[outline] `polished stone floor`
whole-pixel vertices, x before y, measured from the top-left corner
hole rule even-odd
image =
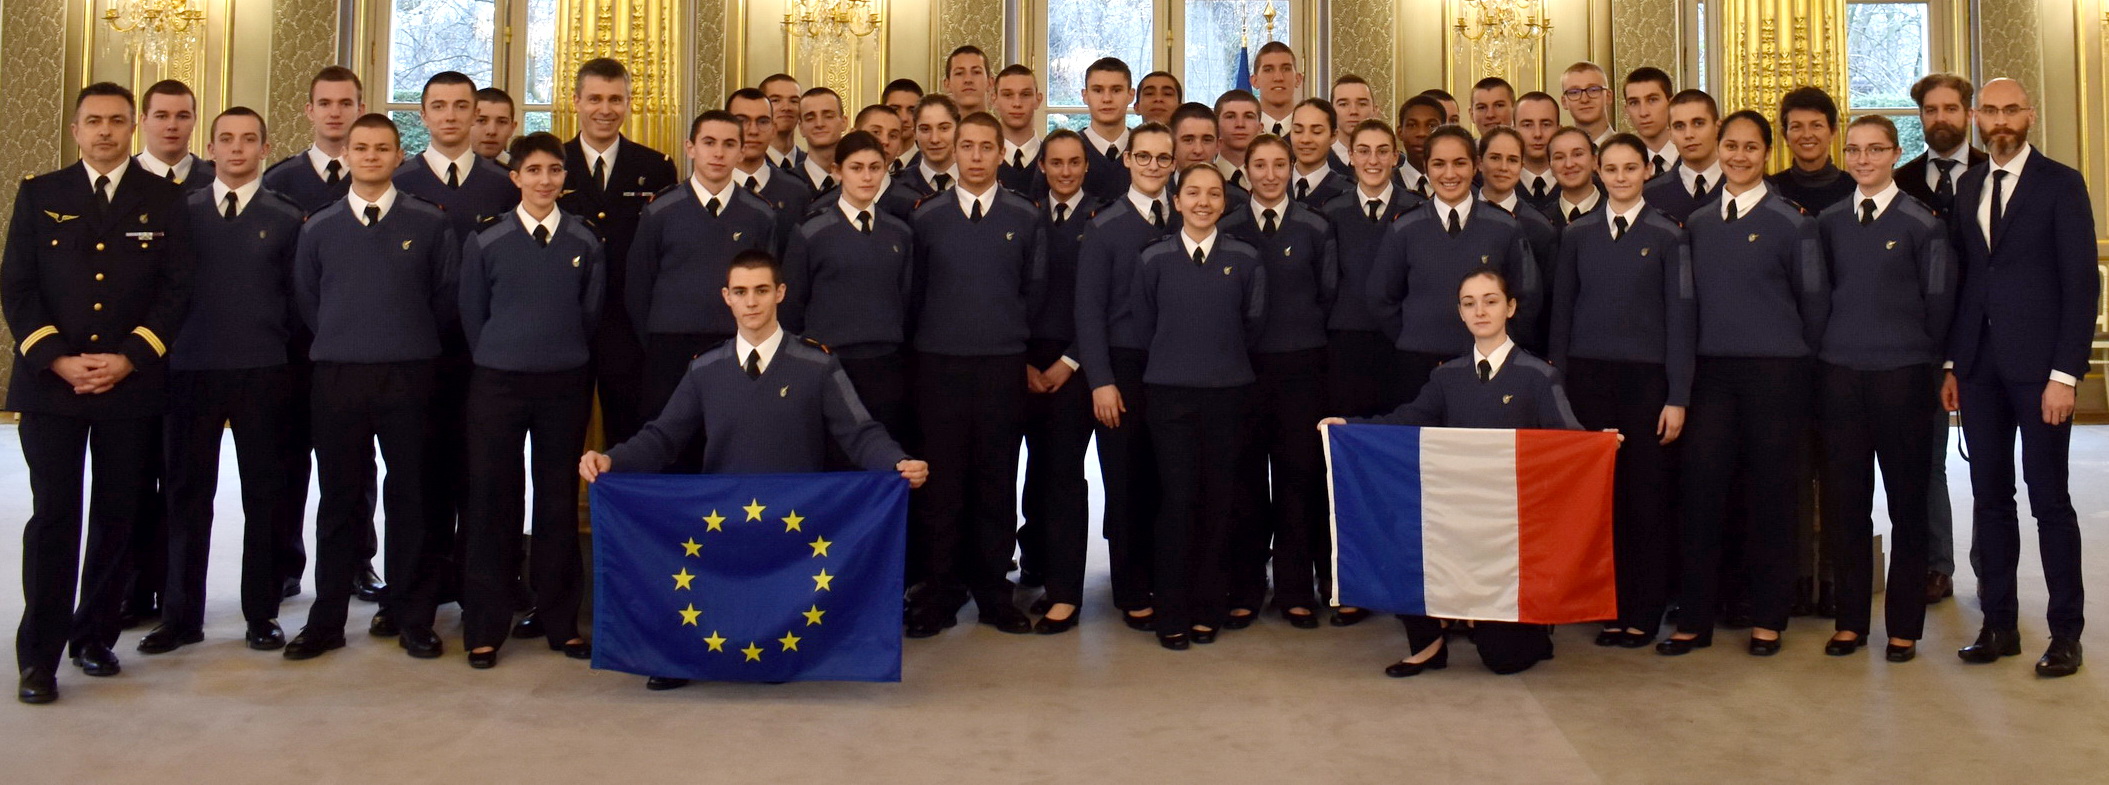
[[[2038,680],[2029,666],[2043,645],[2041,572],[2032,553],[2021,562],[2026,657],[1969,667],[1952,656],[1979,625],[1968,568],[1957,578],[1958,598],[1933,608],[1921,659],[1899,666],[1865,654],[1836,660],[1820,653],[1828,622],[1797,619],[1780,656],[1758,660],[1727,644],[1679,659],[1589,645],[1590,629],[1561,628],[1556,659],[1520,676],[1494,677],[1463,655],[1448,670],[1394,681],[1380,671],[1403,653],[1403,634],[1389,621],[1303,632],[1273,619],[1186,653],[1168,652],[1117,622],[1106,608],[1103,551],[1094,552],[1089,612],[1079,630],[1058,637],[1010,636],[967,623],[934,639],[908,642],[902,684],[707,685],[649,694],[637,676],[595,671],[538,646],[511,646],[495,671],[472,671],[461,658],[454,608],[441,612],[449,656],[437,661],[409,660],[392,642],[356,636],[349,648],[310,662],[245,649],[234,593],[239,527],[223,524],[215,539],[207,642],[153,658],[131,650],[142,630],[124,635],[122,676],[91,680],[64,666],[58,705],[0,704],[5,782],[418,782],[995,783],[1199,782],[1330,783],[1503,782],[2103,782],[2109,775],[2109,658],[2061,681]],[[2073,493],[2092,543],[2109,529],[2109,426],[2076,432]],[[12,528],[28,517],[28,487],[13,426],[0,426],[0,518]],[[0,620],[19,618],[19,537],[0,537]],[[2097,548],[2086,556],[2089,582],[2109,586],[2109,556]],[[220,519],[237,521],[230,446]],[[1968,510],[1964,463],[1951,457],[1951,493]],[[290,627],[306,616],[307,594],[285,605]]]

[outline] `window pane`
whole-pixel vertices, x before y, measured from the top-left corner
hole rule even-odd
[[[1891,114],[1890,118],[1895,124],[1898,132],[1900,156],[1898,162],[1899,166],[1917,156],[1924,148],[1924,131],[1921,118],[1915,114]]]
[[[521,134],[550,131],[552,127],[552,115],[550,111],[544,110],[539,111],[531,110],[523,113]]]
[[[419,153],[429,146],[429,134],[422,124],[420,116],[417,111],[391,110],[388,114],[398,128],[401,138],[401,149],[407,155]],[[415,101],[415,93],[411,98]]]
[[[1234,88],[1240,47],[1244,43],[1254,55],[1269,40],[1292,41],[1290,1],[1254,2],[1247,0],[1185,0],[1184,84],[1187,100],[1211,103],[1224,92]],[[1321,95],[1324,87],[1313,85],[1306,76],[1305,95]],[[1270,8],[1275,12],[1271,34],[1262,12]],[[1299,67],[1307,73],[1312,70],[1307,60],[1299,59]]]
[[[1929,6],[1924,3],[1870,3],[1847,4],[1849,101],[1853,108],[1914,108],[1909,93],[1911,85],[1929,69]]]
[[[556,0],[527,0],[528,36],[526,56],[526,79],[524,104],[550,104],[553,99]]]
[[[493,31],[495,19],[495,0],[393,0],[389,103],[418,103],[425,80],[435,73],[451,70],[466,74],[480,86],[488,85],[492,79]]]
[[[1153,70],[1151,48],[1153,37],[1154,4],[1152,0],[1048,0],[1047,102],[1055,106],[1081,106],[1087,66],[1101,57],[1118,57],[1128,64],[1136,77]]]
[[[1047,113],[1047,124],[1046,129],[1049,133],[1058,128],[1066,129],[1082,133],[1090,124],[1090,115],[1086,111],[1054,112]],[[1125,115],[1124,124],[1132,129],[1141,123],[1141,116],[1131,113]]]

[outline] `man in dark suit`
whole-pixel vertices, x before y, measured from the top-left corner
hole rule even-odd
[[[46,704],[57,699],[56,670],[66,648],[88,676],[113,677],[121,668],[110,647],[117,641],[126,547],[155,460],[164,398],[167,345],[182,317],[193,260],[182,188],[127,158],[135,111],[130,91],[103,81],[79,91],[70,128],[83,157],[78,164],[26,180],[18,193],[0,266],[0,308],[17,342],[8,406],[21,414],[19,438],[29,472],[32,514],[23,534],[24,615],[17,632],[18,700]],[[83,460],[92,460],[86,556],[81,558]]]
[[[2035,666],[2039,676],[2054,677],[2074,674],[2082,662],[2083,597],[2079,526],[2068,488],[2069,451],[2076,384],[2087,371],[2099,285],[2092,212],[2086,185],[2078,172],[2034,150],[2027,140],[2034,115],[2030,97],[2019,83],[2002,77],[1984,85],[1974,115],[1991,154],[1986,164],[1971,168],[1956,186],[1956,207],[1961,219],[1951,224],[1964,276],[1948,352],[1953,368],[1942,389],[1944,407],[1963,412],[1964,436],[1970,446],[1979,585],[1985,620],[1976,642],[1958,652],[1966,662],[1987,663],[2022,652],[2017,619],[2016,570],[2020,546],[2014,484],[2013,443],[2018,430],[2032,513],[2036,519],[2048,599],[2051,645]]]
[[[1967,224],[1968,216],[1958,216],[1954,209],[1955,185],[1968,169],[1979,165],[1989,158],[1984,151],[1969,145],[1970,108],[1975,88],[1967,79],[1951,74],[1928,74],[1913,85],[1912,95],[1919,109],[1927,150],[1898,168],[1894,179],[1901,191],[1924,202],[1953,227],[1959,220]],[[1938,456],[1934,462],[1929,517],[1927,603],[1932,604],[1952,595],[1954,567],[1953,529],[1945,460],[1951,429],[1947,426],[1948,414],[1942,412]]]

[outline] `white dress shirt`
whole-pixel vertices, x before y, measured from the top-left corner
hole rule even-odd
[[[319,179],[327,182],[329,177],[328,168],[331,162],[338,163],[338,174],[341,179],[349,176],[348,165],[340,158],[332,158],[315,147],[311,146],[306,152],[308,160]]]
[[[778,324],[772,324],[772,333],[757,345],[749,343],[743,333],[735,336],[736,360],[741,368],[745,368],[750,353],[758,352],[757,364],[761,373],[765,373],[782,343],[785,333]]]
[[[1504,369],[1506,362],[1516,345],[1512,339],[1508,339],[1491,354],[1482,354],[1475,344],[1473,355],[1474,361],[1473,371],[1476,377],[1478,372],[1477,363],[1483,361],[1489,363],[1491,370],[1488,375],[1489,381],[1496,376]]]
[[[135,159],[148,171],[157,176],[170,179],[179,184],[186,183],[197,159],[197,156],[188,153],[177,163],[173,165],[166,164],[150,153],[143,152],[136,155]]]
[[[1686,166],[1679,166],[1676,170],[1681,180],[1684,190],[1688,193],[1693,193],[1696,198],[1704,195],[1695,193],[1696,179],[1701,176],[1705,177],[1705,183],[1708,190],[1718,189],[1722,181],[1721,169],[1718,158],[1704,171],[1696,171]]]
[[[1928,191],[1938,191],[1941,175],[1940,168],[1934,163],[1939,160],[1951,160],[1957,163],[1950,171],[1951,184],[1959,181],[1968,168],[1969,145],[1965,143],[1946,154],[1935,151],[1931,147],[1926,148],[1927,161],[1925,176]]]
[[[104,197],[107,200],[114,198],[123,175],[129,168],[129,163],[121,163],[109,172],[97,172],[93,165],[87,163],[83,158],[82,162],[91,191],[94,187],[96,179],[100,176],[107,176],[108,180]]]
[[[354,218],[363,225],[365,221],[365,209],[370,205],[379,207],[379,219],[384,219],[391,210],[397,196],[397,191],[391,184],[385,192],[377,199],[370,202],[364,199],[354,190],[348,192],[347,197]]]
[[[1863,214],[1862,201],[1871,200],[1875,203],[1874,218],[1878,219],[1885,214],[1888,208],[1901,190],[1893,180],[1881,190],[1873,194],[1868,194],[1859,188],[1855,189],[1851,198],[1851,214],[1857,222]]]
[[[472,148],[465,149],[459,157],[450,159],[434,148],[428,148],[420,154],[437,179],[444,184],[447,179],[447,169],[450,164],[457,166],[457,183],[465,183],[469,177],[476,158]]]
[[[1723,189],[1718,210],[1725,220],[1727,218],[1729,205],[1734,204],[1738,218],[1749,216],[1758,203],[1769,191],[1767,184],[1761,179],[1751,189],[1736,196],[1729,196],[1727,191]]]
[[[1213,247],[1218,236],[1218,230],[1211,228],[1209,234],[1199,241],[1192,239],[1183,229],[1178,233],[1185,249],[1186,257],[1190,262],[1194,253],[1197,249],[1203,253],[1204,262],[1213,258]]]
[[[1622,212],[1614,212],[1607,216],[1607,230],[1614,240],[1619,239],[1620,235],[1615,220],[1621,218],[1625,219],[1626,232],[1630,232],[1635,228],[1646,202],[1642,199],[1636,201],[1630,208]],[[1611,211],[1607,204],[1607,212]]]
[[[1129,130],[1124,128],[1117,139],[1107,139],[1101,136],[1092,128],[1088,126],[1082,131],[1082,136],[1092,149],[1102,154],[1110,146],[1117,148],[1117,153],[1124,154],[1129,150],[1130,134]]]
[[[529,212],[524,203],[516,207],[515,212],[524,229],[531,238],[534,234],[535,227],[544,227],[547,231],[547,236],[554,239],[559,222],[559,216],[562,211],[553,207],[547,216],[541,219],[535,219]]]
[[[608,177],[612,178],[615,168],[621,140],[619,135],[616,140],[610,144],[606,150],[596,150],[581,137],[579,141],[585,164],[586,175],[591,178],[596,161],[606,160],[605,171]]]
[[[769,185],[774,167],[764,160],[753,172],[743,171],[735,165],[732,180],[741,187],[747,187],[748,180],[752,179],[755,184],[751,190],[758,194]]]
[[[738,187],[735,180],[729,179],[722,190],[715,193],[709,192],[700,178],[692,174],[690,184],[699,204],[708,212],[710,202],[715,198],[718,202],[718,211],[711,213],[713,217],[722,214],[722,210],[729,206],[732,200],[734,190]]]
[[[224,208],[227,195],[231,193],[236,197],[236,214],[241,214],[260,190],[261,177],[252,177],[249,181],[238,187],[230,189],[224,182],[217,179],[211,185],[213,199],[214,211],[224,216]]]
[[[1029,167],[1037,160],[1042,142],[1042,137],[1035,136],[1030,138],[1024,144],[1018,144],[1005,139],[1003,143],[1004,149],[1002,160],[1004,164],[1019,166],[1017,160],[1022,157],[1023,162],[1022,166]]]
[[[1471,215],[1471,206],[1475,200],[1469,195],[1462,204],[1454,205],[1449,204],[1439,197],[1430,200],[1437,212],[1438,225],[1444,229],[1448,228],[1451,214],[1455,213],[1460,231],[1469,226]]]
[[[973,206],[978,203],[981,208],[981,216],[985,218],[991,214],[1000,187],[991,182],[983,193],[977,195],[970,193],[963,185],[954,189],[957,195],[959,206],[963,214],[971,218],[973,214]]]

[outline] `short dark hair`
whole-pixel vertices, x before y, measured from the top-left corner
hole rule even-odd
[[[1014,63],[1007,66],[997,73],[995,78],[999,80],[1003,78],[1015,76],[1022,76],[1036,80],[1037,78],[1033,70],[1029,67],[1021,63]]]
[[[787,81],[793,84],[794,86],[798,84],[797,79],[786,73],[775,73],[761,80],[756,87],[765,91],[768,86],[777,82],[783,81]]]
[[[1506,90],[1513,100],[1516,93],[1512,84],[1502,77],[1496,76],[1488,76],[1475,83],[1472,88],[1474,92],[1499,88]]]
[[[1873,126],[1883,131],[1891,145],[1898,145],[1898,133],[1894,122],[1886,116],[1877,114],[1863,114],[1853,119],[1848,127]]]
[[[1141,84],[1160,77],[1170,80],[1175,90],[1175,100],[1184,101],[1184,89],[1183,84],[1177,76],[1167,71],[1158,70],[1147,73],[1137,82],[1138,89]]]
[[[970,126],[984,127],[993,131],[1000,141],[1002,137],[1002,126],[994,115],[985,111],[976,111],[960,119],[958,124],[961,131]]]
[[[544,153],[553,157],[561,164],[566,158],[562,140],[550,133],[537,131],[515,138],[507,146],[509,171],[518,171],[525,163],[530,155],[537,153]]]
[[[853,120],[853,125],[861,125],[867,116],[876,113],[881,113],[898,118],[893,109],[883,104],[874,104],[865,107],[857,112]]]
[[[1213,105],[1213,113],[1220,115],[1226,106],[1233,103],[1248,103],[1256,105],[1260,103],[1256,96],[1247,90],[1233,89],[1223,93],[1218,97]]]
[[[1178,106],[1170,116],[1168,124],[1170,128],[1176,129],[1179,124],[1188,120],[1205,120],[1213,125],[1217,123],[1216,113],[1206,105],[1194,102],[1188,102]]]
[[[844,110],[845,104],[839,93],[830,88],[823,86],[816,86],[805,91],[800,97],[801,102],[807,98],[822,96],[833,98],[837,105],[838,114]]]
[[[1410,110],[1416,107],[1425,108],[1435,112],[1440,120],[1446,120],[1445,109],[1436,97],[1424,93],[1412,97],[1401,104],[1396,114],[1396,125],[1403,127],[1406,122],[1406,117]]]
[[[1258,59],[1270,54],[1281,53],[1290,55],[1293,61],[1296,56],[1293,50],[1287,43],[1277,40],[1268,42],[1261,47],[1255,55],[1253,62],[1257,63]]]
[[[1630,149],[1644,162],[1648,161],[1653,153],[1648,148],[1644,140],[1632,133],[1622,132],[1614,135],[1605,141],[1600,150],[1595,148],[1593,139],[1591,143],[1593,153],[1600,156],[1614,147],[1622,147]],[[1574,130],[1587,138],[1587,133],[1574,128]]]
[[[1432,154],[1437,142],[1447,138],[1457,140],[1463,144],[1471,157],[1477,158],[1478,146],[1471,134],[1461,126],[1453,124],[1446,124],[1435,129],[1425,141],[1423,148],[1424,152]]]
[[[151,105],[153,98],[158,95],[168,95],[189,98],[192,102],[194,112],[197,107],[197,98],[192,88],[180,80],[174,79],[163,79],[149,86],[138,98],[141,112],[147,110]]]
[[[1087,84],[1092,74],[1103,72],[1119,73],[1132,88],[1133,78],[1132,71],[1126,62],[1116,57],[1100,57],[1091,63],[1085,70],[1085,80]]]
[[[1836,103],[1829,94],[1820,88],[1813,86],[1802,86],[1790,90],[1781,97],[1777,116],[1780,124],[1785,125],[1789,111],[1814,111],[1823,115],[1829,128],[1838,130],[1839,113]]]
[[[1557,108],[1559,101],[1552,95],[1544,91],[1535,90],[1525,93],[1516,99],[1517,104],[1533,101],[1542,101],[1554,103]]]
[[[757,100],[767,102],[767,96],[760,89],[753,87],[742,87],[728,94],[721,108],[729,112],[732,104],[735,100]]]
[[[256,111],[246,106],[234,106],[223,111],[215,117],[209,129],[209,134],[216,135],[217,126],[221,120],[231,116],[238,117],[248,117],[254,119],[258,124],[260,141],[268,142],[268,127],[263,117]]]
[[[1313,97],[1305,99],[1294,106],[1291,113],[1292,119],[1295,109],[1310,107],[1320,110],[1327,119],[1329,129],[1337,130],[1338,124],[1338,112],[1327,99]]]
[[[1719,119],[1720,115],[1717,103],[1711,95],[1701,90],[1695,89],[1688,89],[1677,92],[1670,100],[1668,106],[1673,107],[1681,105],[1697,103],[1706,107],[1711,117]]]
[[[1923,76],[1913,84],[1910,93],[1915,105],[1924,106],[1927,94],[1934,89],[1945,87],[1958,92],[1963,106],[1968,108],[1972,102],[1975,89],[1973,84],[1966,78],[1950,73],[1936,73]]]
[[[1046,136],[1042,142],[1041,149],[1044,153],[1055,141],[1073,141],[1082,147],[1088,147],[1083,138],[1078,132],[1065,128],[1057,128]]]
[[[961,114],[957,103],[948,96],[940,93],[925,94],[918,102],[911,119],[918,118],[923,110],[932,106],[942,107],[956,123],[961,121]]]
[[[1153,122],[1145,122],[1130,131],[1130,145],[1132,149],[1134,137],[1144,134],[1161,135],[1166,137],[1168,142],[1175,141],[1172,129],[1165,124]]]
[[[476,89],[474,81],[466,75],[460,72],[450,70],[437,73],[428,78],[421,91],[420,98],[420,104],[428,96],[431,88],[435,86],[450,85],[466,85],[473,93]]]
[[[1438,88],[1428,88],[1417,95],[1429,97],[1441,101],[1457,102],[1455,96],[1443,89]]]
[[[1635,84],[1650,83],[1656,84],[1666,96],[1673,94],[1675,90],[1672,80],[1666,72],[1659,68],[1651,66],[1641,66],[1630,71],[1622,82],[1623,86],[1630,86]]]
[[[764,269],[770,272],[772,285],[781,282],[781,264],[775,255],[764,249],[751,248],[737,253],[728,264],[728,287],[731,271],[746,269]]]
[[[356,73],[349,68],[339,65],[330,65],[321,69],[311,78],[309,96],[312,103],[314,87],[324,82],[351,82],[363,100],[363,83]]]
[[[1483,277],[1492,280],[1505,297],[1513,301],[1517,299],[1510,293],[1508,281],[1504,275],[1495,267],[1482,265],[1473,269],[1460,279],[1458,283],[1459,288],[1474,279]]]
[[[1204,171],[1215,176],[1221,184],[1227,184],[1227,180],[1219,169],[1211,162],[1189,163],[1178,171],[1178,180],[1181,184],[1188,182],[1191,175]]]
[[[494,87],[485,87],[476,91],[475,97],[477,102],[503,103],[508,106],[508,111],[516,111],[516,105],[512,97],[504,90]]]
[[[711,109],[698,114],[692,121],[687,138],[690,142],[694,140],[702,125],[707,122],[721,122],[731,124],[737,127],[741,127],[740,122],[737,117],[722,109]]]
[[[584,78],[593,77],[611,80],[618,80],[628,83],[631,79],[629,72],[621,61],[611,58],[602,57],[590,59],[580,64],[575,74],[574,89],[575,94],[581,89]]]
[[[1371,117],[1360,122],[1351,130],[1349,141],[1351,147],[1354,139],[1362,133],[1374,131],[1383,133],[1388,142],[1392,142],[1396,147],[1396,132],[1392,125],[1379,118]]]
[[[949,77],[955,59],[962,56],[971,55],[981,58],[985,71],[989,61],[985,52],[977,46],[970,44],[966,44],[955,48],[945,57],[944,68],[945,75]]]
[[[1271,133],[1261,133],[1250,142],[1247,148],[1248,160],[1263,147],[1280,147],[1293,163],[1295,155],[1293,146],[1284,138]]]
[[[865,131],[851,131],[842,137],[835,150],[835,160],[839,164],[853,154],[860,152],[871,151],[878,155],[882,163],[892,158],[875,135]]]
[[[97,96],[110,96],[122,98],[126,103],[129,111],[136,111],[136,102],[132,92],[128,89],[112,82],[103,81],[91,84],[81,89],[77,94],[73,106],[76,115],[86,98]]]
[[[360,128],[385,128],[395,140],[396,145],[400,146],[401,142],[400,129],[390,117],[384,114],[369,112],[354,120],[347,130],[347,134]]]
[[[1341,75],[1333,80],[1332,88],[1335,92],[1341,86],[1347,84],[1358,84],[1373,90],[1373,87],[1362,77],[1353,73],[1347,73]]]
[[[881,94],[882,100],[887,95],[903,91],[910,92],[920,97],[924,94],[924,90],[919,83],[912,79],[904,78],[897,78],[887,83]]]
[[[1520,133],[1510,126],[1497,126],[1490,129],[1478,139],[1477,156],[1483,159],[1488,153],[1491,141],[1500,137],[1505,137],[1513,139],[1521,152],[1526,146]]]
[[[1719,124],[1716,136],[1717,140],[1723,136],[1727,127],[1731,124],[1741,120],[1753,123],[1757,127],[1762,142],[1767,150],[1773,148],[1773,128],[1770,122],[1761,113],[1754,110],[1745,109],[1732,113]]]
[[[1563,136],[1573,134],[1581,136],[1584,140],[1587,147],[1592,155],[1599,155],[1600,151],[1595,139],[1587,132],[1575,126],[1560,126],[1548,139],[1548,146]],[[1630,134],[1619,134],[1625,136],[1633,136]]]

